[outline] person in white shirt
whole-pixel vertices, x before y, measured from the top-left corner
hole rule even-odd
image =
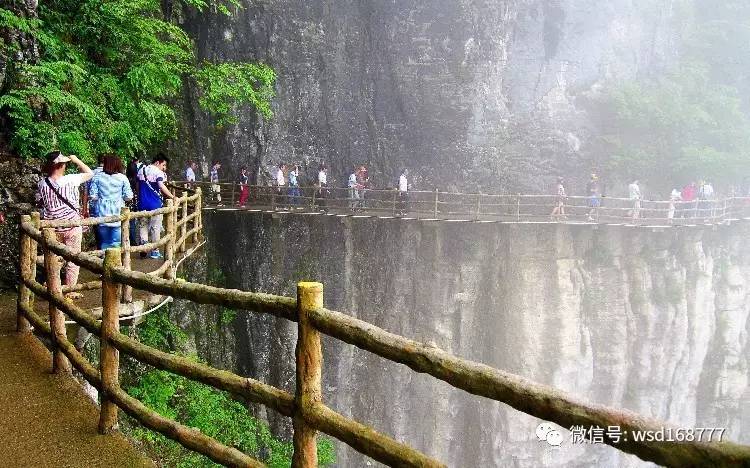
[[[193,161],[189,161],[187,167],[185,171],[185,177],[186,183],[187,188],[192,188],[196,181],[196,177],[195,170],[197,168],[197,164]]]
[[[318,190],[318,197],[319,201],[318,204],[322,211],[326,211],[326,200],[328,190],[327,187],[327,169],[325,165],[321,165],[318,174],[318,180],[317,184]]]
[[[681,193],[679,189],[674,188],[670,195],[670,199],[668,213],[667,217],[670,223],[674,222],[673,221],[676,210],[676,206],[682,199]]]
[[[714,217],[715,213],[715,203],[713,202],[714,196],[714,189],[711,183],[705,180],[702,185],[699,193],[699,197],[701,201],[699,203],[700,207],[699,212],[702,217]]]
[[[278,204],[282,205],[283,209],[287,209],[284,207],[286,198],[285,194],[286,192],[284,188],[287,184],[286,183],[285,172],[287,171],[287,167],[285,163],[280,163],[276,175],[276,180],[277,202]]]
[[[563,220],[567,218],[565,211],[566,204],[567,200],[567,196],[565,188],[564,181],[563,177],[557,177],[556,195],[555,204],[550,216],[552,220],[559,220],[562,218]]]
[[[408,206],[408,170],[404,168],[399,178],[398,188],[399,204],[399,209],[398,213],[401,217],[406,214]]]
[[[642,198],[638,180],[634,180],[628,187],[629,197],[632,202],[632,209],[630,210],[630,214],[633,220],[640,218],[641,202]]]

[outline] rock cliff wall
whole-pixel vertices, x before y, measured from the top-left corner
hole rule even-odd
[[[658,72],[676,56],[673,2],[657,0],[493,0],[410,0],[388,1],[337,0],[241,0],[244,7],[231,18],[203,13],[185,19],[185,26],[195,39],[199,55],[214,60],[261,60],[273,66],[279,75],[273,121],[261,122],[248,109],[239,109],[239,124],[217,133],[212,131],[196,107],[196,97],[189,91],[185,97],[186,131],[174,153],[201,155],[206,173],[208,160],[223,159],[229,177],[243,164],[253,169],[281,161],[309,163],[308,176],[319,161],[327,161],[341,186],[353,164],[367,163],[378,186],[391,185],[402,167],[412,168],[414,183],[424,189],[477,187],[487,190],[537,190],[548,185],[559,172],[585,179],[600,157],[596,138],[599,132],[591,103],[609,82]]]
[[[730,227],[678,229],[656,232],[646,229],[545,224],[514,225],[386,220],[315,215],[269,215],[226,211],[206,213],[207,259],[193,275],[220,275],[227,286],[293,296],[296,280],[313,279],[325,283],[325,306],[353,314],[390,331],[435,345],[459,356],[478,361],[566,390],[594,402],[625,408],[684,426],[726,427],[731,440],[750,443],[749,304],[750,254],[744,246],[750,224],[736,224]],[[328,338],[324,342],[324,399],[335,409],[393,435],[454,466],[636,466],[642,463],[611,448],[571,445],[568,438],[557,451],[536,440],[534,430],[539,421],[496,403],[470,396],[447,385]],[[177,316],[196,331],[196,348],[210,361],[289,390],[293,388],[296,325],[257,314],[239,313],[228,327],[219,327],[210,312],[177,308]],[[368,461],[345,447],[339,448],[339,466],[366,466]],[[283,432],[290,428],[269,412],[268,417]]]

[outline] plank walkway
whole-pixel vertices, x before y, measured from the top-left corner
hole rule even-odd
[[[312,210],[307,207],[296,207],[292,210],[266,205],[257,205],[239,206],[208,204],[203,207],[203,211],[236,211],[282,215],[289,214],[308,216],[329,216],[343,218],[366,218],[386,220],[395,219],[410,221],[457,223],[504,224],[524,225],[528,224],[549,225],[586,226],[596,229],[600,226],[617,226],[631,228],[643,228],[659,231],[670,229],[705,227],[728,225],[740,221],[750,221],[750,217],[729,218],[710,222],[702,219],[677,219],[674,224],[664,224],[662,220],[639,219],[634,222],[621,219],[602,219],[598,221],[588,221],[585,215],[574,215],[558,220],[551,220],[549,216],[543,215],[528,217],[518,220],[513,216],[502,216],[483,214],[479,217],[472,217],[465,214],[441,214],[437,217],[423,213],[413,212],[408,212],[400,216],[365,210],[353,211],[347,208],[333,207],[324,212],[320,210]]]
[[[15,333],[16,294],[12,292],[0,293],[0,440],[4,446],[0,466],[22,467],[154,467],[153,462],[140,453],[123,435],[118,433],[105,436],[97,434],[98,409],[72,378],[51,374],[51,355],[32,335],[21,336]]]

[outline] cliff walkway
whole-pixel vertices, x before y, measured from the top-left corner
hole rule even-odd
[[[709,200],[682,201],[670,200],[634,200],[623,198],[570,196],[561,199],[555,195],[533,195],[525,194],[505,195],[432,191],[410,191],[404,198],[395,190],[362,189],[355,193],[345,188],[333,188],[301,187],[296,190],[286,187],[255,186],[232,183],[181,182],[177,186],[200,187],[206,196],[205,209],[267,211],[307,214],[323,212],[341,216],[417,219],[431,221],[502,223],[555,223],[628,226],[653,228],[686,227],[726,224],[750,217],[750,197],[733,197]],[[557,206],[561,214],[551,215]]]
[[[0,362],[7,383],[19,387],[0,399],[0,413],[13,424],[31,424],[35,418],[73,413],[60,419],[62,426],[37,426],[47,437],[67,441],[68,449],[87,450],[94,426],[87,409],[66,404],[71,395],[82,393],[72,385],[63,392],[54,386],[57,379],[69,382],[73,367],[91,385],[99,391],[98,434],[112,434],[122,410],[143,426],[226,466],[263,467],[264,463],[195,429],[159,414],[128,394],[119,385],[120,352],[140,362],[222,390],[245,402],[263,405],[293,420],[293,467],[317,467],[317,432],[322,431],[377,461],[392,466],[438,467],[445,466],[429,455],[334,410],[324,404],[322,385],[322,338],[324,334],[443,381],[470,394],[502,402],[519,411],[568,429],[575,425],[590,429],[616,427],[624,433],[670,429],[670,424],[621,409],[597,405],[517,375],[454,356],[431,345],[395,335],[352,316],[325,308],[322,283],[299,282],[296,297],[286,297],[215,287],[176,279],[177,257],[188,252],[188,242],[199,242],[202,232],[202,195],[200,190],[185,193],[175,202],[153,212],[130,213],[126,208],[120,216],[79,221],[50,222],[23,215],[20,226],[20,274],[14,333],[4,337],[12,348]],[[201,304],[219,305],[249,314],[263,313],[297,323],[296,389],[293,394],[262,382],[151,348],[119,332],[119,321],[133,318],[123,314],[123,304],[132,303],[141,294],[175,297]],[[711,443],[693,440],[669,441],[615,437],[606,432],[601,442],[651,462],[672,466],[750,466],[750,447],[727,442]],[[122,248],[99,252],[75,252],[56,240],[53,227],[120,221],[124,229]],[[126,233],[130,219],[165,215],[166,234],[157,245],[131,246]],[[66,319],[99,338],[99,362],[90,362],[67,337]],[[61,287],[59,280],[60,257],[90,271],[93,279],[73,288]],[[136,269],[131,254],[163,246],[165,261],[148,273]],[[29,439],[15,442],[13,450],[33,452],[33,456],[44,459],[47,449],[45,435],[31,431],[18,432]],[[91,314],[91,305],[66,300],[65,291],[99,291],[102,317]],[[47,339],[52,355],[35,363],[28,358],[46,353],[33,335]],[[119,435],[101,437],[118,448],[123,458],[129,449]],[[40,250],[47,280],[44,285],[36,278]],[[27,403],[35,399],[52,402],[49,410]],[[48,301],[46,317],[35,304],[42,300]],[[24,386],[24,377],[35,383]],[[45,375],[51,366],[53,375]]]

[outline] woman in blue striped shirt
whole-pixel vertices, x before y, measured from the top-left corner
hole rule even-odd
[[[91,198],[96,207],[97,213],[99,217],[118,216],[125,202],[132,200],[133,194],[129,181],[123,173],[123,165],[121,159],[115,155],[107,155],[104,159],[103,171],[97,174],[91,184]],[[121,241],[120,221],[112,223],[104,223],[97,226],[100,242],[99,249],[120,247]]]

